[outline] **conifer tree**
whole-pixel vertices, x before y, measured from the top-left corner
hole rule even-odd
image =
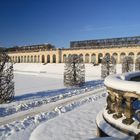
[[[11,62],[9,57],[5,52],[1,51],[0,52],[0,103],[2,103],[12,100],[14,96],[14,87],[13,76],[14,78],[13,71],[13,66],[12,62]]]
[[[71,86],[82,85],[85,81],[85,66],[82,59],[81,58],[81,57],[75,54],[71,55],[69,55],[66,59],[65,63],[64,76],[64,85],[67,86]]]
[[[111,57],[109,55],[105,56],[102,60],[101,67],[101,78],[103,79],[107,77],[107,76],[111,74],[115,74],[116,72],[116,61],[114,57],[112,55]]]
[[[133,58],[129,56],[125,56],[122,61],[122,73],[129,72],[133,71]]]

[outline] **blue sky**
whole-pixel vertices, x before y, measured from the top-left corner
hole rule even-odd
[[[77,40],[85,40],[107,38],[120,37],[131,36],[135,36],[140,35],[140,0],[0,0],[0,46],[9,47],[17,45],[25,45],[45,43],[51,43],[57,47],[69,47],[70,41]]]

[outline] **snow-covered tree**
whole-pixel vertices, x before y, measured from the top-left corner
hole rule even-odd
[[[83,62],[83,58],[82,60],[81,57],[75,54],[71,55],[69,55],[66,59],[65,63],[64,76],[64,85],[67,86],[74,86],[83,84],[85,81],[85,66]]]
[[[129,72],[133,71],[133,58],[129,56],[125,56],[122,61],[122,73]]]
[[[101,78],[103,78],[103,79],[109,75],[111,74],[115,74],[116,72],[116,61],[114,57],[112,55],[111,57],[108,55],[107,55],[102,59],[101,68]]]
[[[0,103],[2,103],[12,100],[14,96],[14,87],[13,76],[14,78],[13,73],[13,65],[10,60],[9,56],[5,53],[1,51],[0,52]]]
[[[135,71],[140,71],[140,58],[139,56],[136,60],[135,65]]]

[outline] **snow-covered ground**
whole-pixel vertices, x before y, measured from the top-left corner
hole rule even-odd
[[[103,85],[103,82],[100,77],[101,73],[100,66],[94,66],[90,64],[86,64],[86,83],[82,87],[68,88],[64,87],[63,82],[63,78],[64,64],[49,64],[45,65],[41,64],[26,64],[14,64],[14,68],[15,72],[14,76],[15,86],[15,98],[13,102],[5,104],[0,105],[0,140],[14,140],[20,138],[20,140],[32,140],[47,139],[56,140],[65,139],[69,140],[78,139],[76,140],[85,139],[92,139],[96,137],[96,126],[95,122],[96,114],[104,107],[105,103],[106,95],[106,91]],[[120,67],[119,65],[116,72],[120,73]]]

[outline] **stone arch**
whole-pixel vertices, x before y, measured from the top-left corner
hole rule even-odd
[[[47,63],[50,63],[50,55],[47,55]]]
[[[126,55],[126,53],[122,52],[120,55],[120,62],[122,63],[123,60]]]
[[[63,56],[63,62],[67,61],[66,60],[66,56],[67,57],[65,53]]]
[[[103,58],[103,54],[101,53],[99,53],[98,56],[98,63],[101,63]]]
[[[53,58],[53,63],[56,63],[56,55],[54,53]]]
[[[83,62],[83,54],[81,54],[79,55],[80,59],[82,59]]]
[[[117,64],[118,62],[118,54],[117,53],[113,53],[112,55],[116,61]]]
[[[89,55],[88,52],[85,56],[85,63],[89,63]]]
[[[91,63],[96,63],[96,54],[93,53],[91,56]]]
[[[36,63],[37,62],[37,58],[35,54],[34,59],[34,63]]]
[[[42,55],[41,62],[44,63],[45,63],[45,57],[46,56]]]

